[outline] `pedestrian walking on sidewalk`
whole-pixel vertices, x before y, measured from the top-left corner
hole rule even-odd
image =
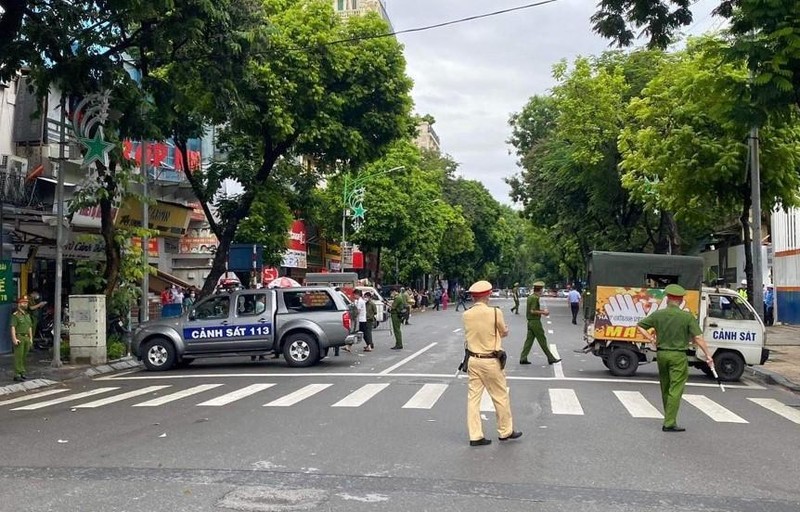
[[[691,339],[705,354],[707,363],[712,369],[714,364],[709,348],[704,339],[697,319],[690,312],[682,310],[680,306],[686,293],[685,289],[676,284],[669,284],[665,290],[667,297],[667,308],[656,311],[639,321],[637,325],[640,333],[657,347],[657,361],[664,413],[663,432],[684,432],[685,428],[677,426],[677,415],[685,385],[688,378],[688,358],[686,354]],[[655,329],[655,336],[648,331]]]
[[[581,295],[575,288],[571,288],[568,294],[568,299],[572,315],[572,324],[577,326],[577,316],[579,312],[581,299]]]
[[[520,364],[523,365],[531,364],[528,357],[533,345],[536,340],[547,358],[548,364],[552,365],[562,360],[555,357],[551,352],[548,345],[541,319],[542,316],[549,316],[549,311],[540,305],[540,298],[544,290],[545,283],[541,281],[537,281],[533,283],[533,294],[526,298],[527,335],[520,358]]]
[[[12,314],[11,323],[11,334],[13,346],[14,364],[14,381],[22,381],[26,380],[26,361],[27,355],[31,347],[33,338],[33,322],[28,310],[29,300],[25,295],[18,299],[17,310]]]
[[[484,438],[480,408],[481,398],[485,388],[495,405],[497,428],[500,442],[519,438],[523,433],[514,430],[506,379],[499,358],[499,353],[502,349],[501,339],[507,336],[509,332],[502,313],[498,308],[489,307],[488,303],[492,287],[491,283],[485,280],[474,283],[469,290],[475,302],[471,308],[463,313],[463,318],[466,341],[466,349],[469,355],[467,367],[468,383],[467,423],[471,447],[491,444],[491,440]]]

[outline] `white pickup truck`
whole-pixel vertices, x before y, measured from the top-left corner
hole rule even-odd
[[[703,263],[701,258],[682,256],[602,252],[596,251],[591,254],[589,273],[589,284],[584,295],[585,351],[600,357],[607,368],[616,376],[633,376],[639,365],[656,360],[657,353],[638,332],[636,323],[654,310],[666,307],[664,288],[667,284],[676,283],[684,287],[687,293],[682,307],[696,315],[703,330],[703,335],[711,350],[717,371],[722,381],[738,381],[746,366],[764,364],[769,356],[769,350],[765,348],[766,334],[764,324],[751,305],[733,290],[701,286]],[[696,357],[694,346],[687,351],[690,365],[710,375],[710,369],[701,357]]]

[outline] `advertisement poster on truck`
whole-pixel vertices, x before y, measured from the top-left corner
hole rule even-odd
[[[598,286],[596,290],[596,308],[594,326],[594,338],[598,339],[637,342],[646,342],[639,332],[636,326],[639,321],[651,313],[667,307],[667,299],[664,289],[652,288]],[[700,296],[699,290],[688,290],[680,307],[691,312],[694,316],[698,317]]]

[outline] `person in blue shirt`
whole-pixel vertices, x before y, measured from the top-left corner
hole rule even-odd
[[[770,284],[766,286],[766,290],[764,296],[764,319],[765,325],[770,326],[774,324],[774,286]]]

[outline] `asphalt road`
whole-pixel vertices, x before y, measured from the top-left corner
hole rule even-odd
[[[509,315],[510,300],[498,299],[512,330],[504,345],[510,354],[507,370],[515,427],[525,432],[521,440],[482,447],[468,447],[465,415],[466,379],[453,377],[464,350],[460,314],[450,311],[415,313],[404,331],[405,351],[391,351],[392,340],[386,328],[376,331],[376,351],[330,357],[311,369],[289,369],[280,359],[254,363],[243,359],[198,360],[188,368],[162,373],[136,372],[83,381],[0,404],[0,511],[277,511],[306,510],[477,511],[490,510],[561,511],[800,511],[800,408],[800,398],[778,388],[766,388],[746,379],[724,392],[694,369],[679,416],[685,434],[661,433],[660,398],[655,365],[642,366],[634,379],[614,379],[596,357],[572,352],[582,346],[580,327],[570,325],[568,309],[563,300],[547,299],[549,340],[564,360],[550,367],[536,346],[532,366],[517,365],[525,331],[524,315]],[[496,439],[494,415],[486,403],[485,436]]]

